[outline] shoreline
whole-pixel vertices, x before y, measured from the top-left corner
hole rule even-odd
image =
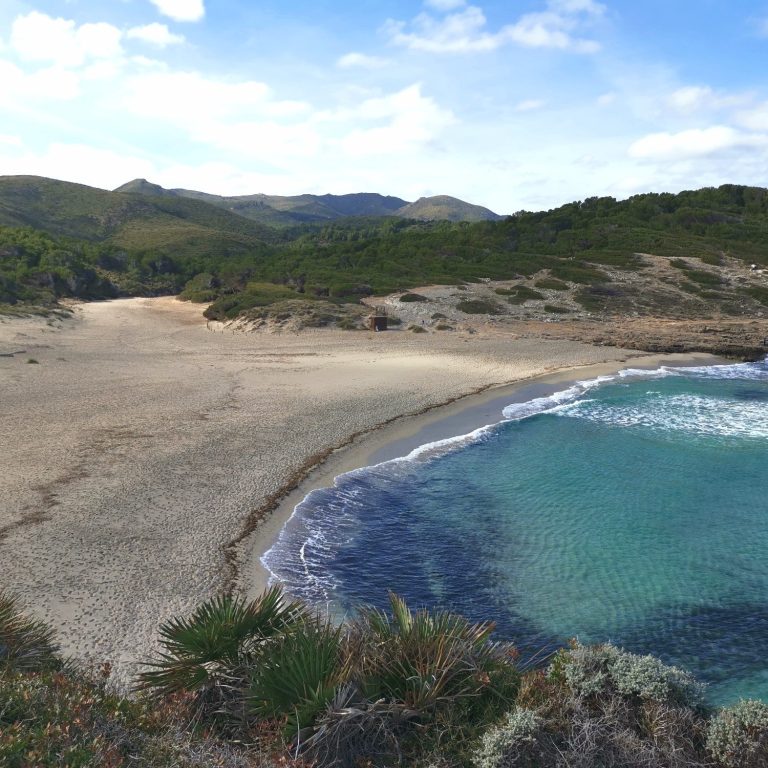
[[[249,332],[208,327],[197,306],[163,297],[115,300],[77,305],[72,320],[13,319],[0,323],[0,363],[6,409],[0,519],[0,556],[7,566],[3,583],[33,615],[57,628],[64,652],[87,664],[109,659],[117,680],[132,679],[138,663],[158,652],[158,627],[171,617],[188,614],[205,600],[232,589],[234,569],[280,515],[268,514],[307,476],[318,477],[318,461],[335,476],[338,458],[360,456],[338,448],[351,443],[351,451],[386,436],[411,435],[427,411],[427,421],[448,412],[445,402],[487,390],[473,399],[456,400],[456,411],[464,412],[468,403],[488,402],[507,391],[500,382],[523,384],[532,377],[572,368],[580,376],[589,364],[632,365],[643,356],[635,350],[523,336],[512,330],[482,325],[470,332],[411,334],[311,330],[298,334]],[[365,453],[352,466],[370,463]],[[498,411],[484,422],[499,421]]]
[[[662,367],[687,367],[729,364],[735,361],[707,353],[631,354],[624,360],[560,368],[556,370],[506,383],[490,385],[411,414],[403,414],[348,437],[343,443],[312,457],[274,494],[251,514],[242,533],[227,546],[227,564],[232,570],[228,590],[236,589],[251,600],[267,588],[272,575],[260,560],[276,542],[282,530],[293,515],[297,506],[314,490],[333,486],[336,478],[351,471],[398,458],[427,443],[460,436],[504,420],[502,410],[506,405],[528,401],[560,391],[577,382],[617,373],[628,368],[650,370]]]

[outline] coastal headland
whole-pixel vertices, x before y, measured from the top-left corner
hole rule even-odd
[[[111,660],[120,674],[128,677],[153,648],[158,624],[222,590],[258,591],[265,577],[254,564],[276,535],[294,505],[310,488],[329,483],[337,474],[425,442],[499,420],[502,401],[532,395],[519,387],[552,387],[632,366],[716,362],[707,354],[649,356],[641,351],[546,336],[531,329],[488,326],[446,334],[317,330],[298,333],[251,333],[204,320],[199,306],[167,298],[138,298],[76,305],[72,320],[9,318],[0,323],[0,380],[2,384],[2,469],[0,485],[0,551],[5,587],[19,596],[26,607],[56,627],[65,651],[85,660]]]

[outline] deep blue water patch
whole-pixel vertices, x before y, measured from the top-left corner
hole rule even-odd
[[[528,654],[577,636],[584,642],[612,641],[636,652],[652,653],[687,668],[710,685],[710,699],[718,704],[747,696],[768,699],[768,505],[766,495],[768,464],[768,367],[762,363],[617,376],[607,381],[584,383],[558,395],[507,409],[510,419],[454,445],[430,446],[408,457],[340,476],[335,488],[315,491],[302,503],[264,562],[293,593],[344,612],[361,603],[385,606],[389,589],[405,596],[412,604],[447,607],[475,619],[496,619],[499,636],[516,641]]]

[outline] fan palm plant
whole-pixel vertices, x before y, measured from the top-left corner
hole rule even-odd
[[[54,631],[43,622],[26,617],[19,608],[16,598],[5,592],[0,591],[0,668],[10,668],[21,671],[33,671],[57,666],[60,662],[57,655],[58,647],[54,640]]]
[[[140,674],[138,688],[162,696],[181,691],[198,692],[203,697],[213,689],[238,686],[244,683],[244,670],[254,662],[266,644],[305,621],[308,615],[306,607],[300,602],[287,600],[277,585],[250,602],[231,596],[216,597],[205,602],[188,618],[173,618],[160,627],[162,651],[157,659],[147,664],[149,668]]]
[[[348,671],[343,652],[342,639],[342,628],[332,626],[328,620],[317,618],[305,621],[292,632],[285,634],[269,646],[261,656],[258,664],[251,667],[251,682],[249,691],[250,711],[261,718],[286,718],[288,735],[292,739],[303,729],[312,725],[316,716],[323,711],[334,697],[338,687],[345,681]]]
[[[490,637],[494,629],[494,623],[472,623],[460,616],[443,611],[411,611],[402,598],[390,593],[391,616],[375,609],[365,609],[353,623],[351,643],[358,646],[351,654],[357,666],[353,674],[359,679],[369,698],[384,698],[401,702],[409,709],[428,715],[445,706],[453,707],[463,699],[484,696],[498,697],[507,700],[514,697],[519,677],[514,667],[514,656],[509,645],[492,643]]]

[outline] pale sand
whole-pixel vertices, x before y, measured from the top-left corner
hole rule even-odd
[[[124,678],[153,649],[159,624],[229,585],[233,552],[244,564],[238,584],[250,593],[260,588],[264,577],[254,565],[292,509],[296,493],[237,547],[232,545],[257,518],[253,513],[294,485],[313,458],[376,426],[474,392],[556,370],[603,363],[612,371],[639,353],[566,341],[523,340],[490,331],[471,335],[315,331],[294,335],[249,334],[207,329],[198,306],[165,298],[120,300],[79,306],[75,319],[56,328],[37,320],[0,321],[0,353],[18,352],[13,357],[0,357],[1,460],[0,469],[0,585],[18,594],[27,607],[56,626],[65,651],[85,660],[111,660]],[[413,441],[432,418],[403,420],[331,457],[307,482],[322,485],[344,470],[364,463],[383,445],[410,434]],[[468,401],[479,409],[499,395]],[[453,407],[457,414],[468,407],[465,401]]]

